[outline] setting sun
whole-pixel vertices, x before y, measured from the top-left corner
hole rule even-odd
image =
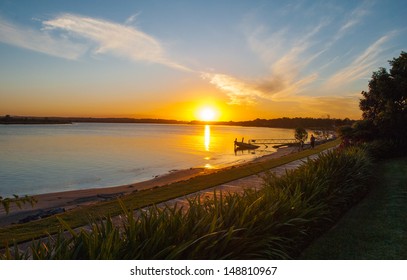
[[[214,121],[217,117],[217,113],[215,109],[211,107],[207,107],[200,109],[199,114],[199,119],[203,121]]]

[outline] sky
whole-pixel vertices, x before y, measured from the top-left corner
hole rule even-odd
[[[301,117],[362,118],[358,106],[362,91],[367,89],[372,73],[382,67],[389,68],[388,61],[407,50],[407,1],[315,1],[276,1],[236,0],[232,1],[142,0],[111,1],[103,0],[76,1],[32,0],[0,0],[0,115],[158,118],[184,120],[203,119],[202,111],[209,112],[210,118],[225,121],[251,120],[257,118]]]

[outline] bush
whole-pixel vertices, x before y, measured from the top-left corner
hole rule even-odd
[[[372,157],[376,160],[382,160],[391,158],[407,156],[407,141],[402,139],[380,139],[363,144],[365,148]]]

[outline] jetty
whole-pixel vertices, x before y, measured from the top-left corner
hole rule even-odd
[[[273,145],[273,147],[276,147],[290,145],[298,144],[298,140],[296,139],[250,139],[248,142],[249,144],[254,145],[264,145],[267,149],[268,145]]]
[[[298,140],[294,139],[251,139],[250,138],[249,143],[256,144],[292,144],[298,143]]]
[[[242,138],[242,141],[237,141],[237,137],[234,142],[235,150],[240,149],[256,149],[260,147],[260,145],[264,145],[267,149],[268,145],[273,145],[273,147],[276,147],[285,146],[297,144],[299,143],[297,139],[251,139],[246,143],[244,142],[244,138]]]
[[[249,143],[245,143],[243,138],[241,142],[240,142],[236,140],[234,142],[234,147],[235,151],[240,150],[253,150],[258,148],[261,146],[253,144]]]

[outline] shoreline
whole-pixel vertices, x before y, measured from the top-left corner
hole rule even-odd
[[[140,182],[130,184],[108,187],[66,191],[41,194],[32,196],[38,201],[32,208],[30,204],[23,204],[20,209],[15,205],[10,205],[10,213],[6,214],[4,209],[0,207],[0,226],[6,226],[17,223],[21,220],[25,219],[30,216],[33,217],[47,211],[68,211],[78,207],[82,207],[96,203],[111,200],[138,191],[150,189],[172,184],[177,182],[184,181],[197,176],[204,175],[224,169],[232,168],[237,165],[234,165],[217,169],[196,168],[192,168],[180,170],[174,170],[162,175],[159,175],[152,179]],[[282,147],[270,154],[259,157],[251,161],[239,164],[238,165],[246,165],[252,163],[264,161],[275,158],[279,158],[297,151],[297,147]]]

